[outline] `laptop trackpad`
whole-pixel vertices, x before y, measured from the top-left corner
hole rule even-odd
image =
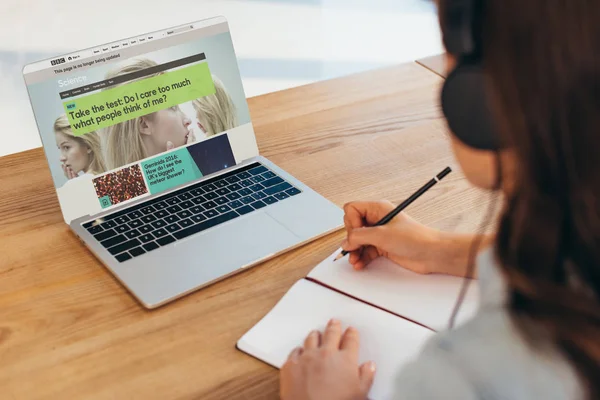
[[[263,211],[241,217],[210,230],[197,234],[158,251],[149,253],[134,260],[144,265],[138,266],[144,270],[144,274],[137,273],[127,279],[128,272],[133,273],[136,269],[131,263],[120,271],[122,277],[149,303],[156,304],[172,296],[187,292],[230,273],[238,269],[298,243],[300,239]]]

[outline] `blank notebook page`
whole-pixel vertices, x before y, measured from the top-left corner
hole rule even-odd
[[[340,291],[424,325],[436,331],[446,330],[464,279],[445,275],[423,275],[412,272],[398,266],[387,259],[381,258],[373,261],[365,270],[355,271],[349,263],[347,256],[340,260],[332,261],[339,251],[325,260],[311,271],[308,276],[315,280]],[[473,316],[478,306],[478,285],[476,280],[470,282],[468,291],[457,317],[456,326],[460,325]]]
[[[268,314],[263,319],[241,338],[237,345],[239,349],[279,369],[285,362],[290,352],[296,347],[302,345],[305,338],[314,328],[323,331],[329,319],[336,318],[341,321],[344,329],[350,325],[358,329],[361,339],[360,362],[374,360],[378,366],[374,383],[368,397],[374,400],[390,398],[394,385],[394,380],[404,364],[415,358],[425,343],[434,333],[427,329],[386,312],[370,306],[304,279],[297,282]]]

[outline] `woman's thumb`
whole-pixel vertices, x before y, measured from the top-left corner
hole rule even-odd
[[[376,366],[374,362],[370,361],[360,366],[359,371],[360,382],[361,388],[366,397],[373,383],[376,370]]]

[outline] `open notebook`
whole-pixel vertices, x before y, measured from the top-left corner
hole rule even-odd
[[[315,329],[323,330],[330,318],[339,319],[344,326],[354,326],[360,332],[361,338],[360,362],[374,360],[377,365],[377,373],[368,398],[376,400],[389,398],[393,391],[394,380],[404,364],[415,358],[426,341],[437,331],[446,329],[464,279],[442,275],[420,275],[404,269],[383,258],[375,260],[363,271],[354,271],[347,258],[334,262],[336,252],[313,269],[307,277],[295,283],[292,287],[270,312],[238,341],[237,348],[279,369],[284,364],[290,352],[296,347],[301,345],[309,332]],[[478,286],[473,282],[468,291],[457,318],[456,325],[464,323],[475,313],[478,303]]]

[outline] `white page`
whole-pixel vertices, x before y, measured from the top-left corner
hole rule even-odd
[[[407,270],[384,258],[379,258],[368,265],[366,269],[359,271],[354,270],[346,257],[337,261],[333,261],[339,250],[325,260],[311,271],[308,276],[315,280],[340,291],[426,326],[436,331],[446,330],[464,279],[445,275],[422,275]],[[479,293],[477,280],[472,280],[457,317],[455,327],[469,320],[477,310]]]
[[[341,294],[304,279],[297,282],[265,317],[239,340],[238,345],[239,349],[277,368],[284,364],[290,352],[296,347],[302,345],[305,338],[314,329],[323,330],[331,318],[339,319],[345,328],[350,325],[358,329],[361,337],[360,362],[376,361],[377,369],[374,383],[368,397],[375,400],[391,398],[394,382],[402,366],[417,356],[419,351],[425,343],[435,333],[425,328]]]

